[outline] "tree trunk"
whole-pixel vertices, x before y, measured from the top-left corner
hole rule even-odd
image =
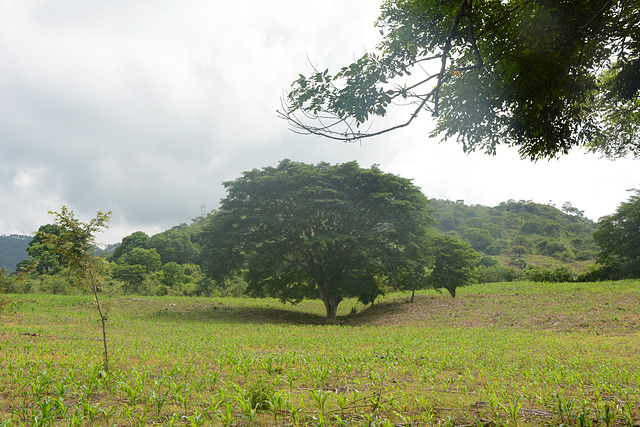
[[[447,289],[453,298],[455,298],[456,294],[456,287],[450,287],[452,288],[447,288]]]
[[[415,290],[412,289],[412,293],[410,301],[412,303],[414,302]]]
[[[328,323],[334,324],[336,321],[338,301],[335,297],[331,297],[323,300],[326,310],[326,319]]]
[[[104,351],[104,368],[105,372],[109,372],[109,365],[107,345],[106,328],[106,317],[103,313],[101,305],[99,299],[97,291],[97,284],[94,277],[93,272],[90,272],[90,278],[95,300],[100,318],[102,326],[103,343]]]

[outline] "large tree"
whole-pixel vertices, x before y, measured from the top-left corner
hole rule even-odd
[[[427,279],[427,283],[436,289],[445,289],[455,298],[457,288],[469,285],[475,282],[475,268],[476,264],[480,258],[479,254],[472,249],[468,243],[454,236],[448,235],[434,235],[432,239],[434,262],[433,269]]]
[[[237,180],[224,183],[228,194],[203,234],[206,245],[206,269],[214,279],[220,281],[241,271],[248,284],[248,292],[254,296],[272,296],[293,303],[309,298],[319,297],[325,304],[327,320],[334,323],[339,302],[346,297],[357,297],[366,302],[372,302],[381,291],[381,282],[407,265],[409,269],[425,251],[405,250],[420,242],[431,222],[426,198],[410,180],[383,172],[375,166],[368,169],[361,168],[354,162],[337,165],[323,163],[312,165],[284,160],[277,166],[246,172]]]
[[[150,237],[145,233],[141,231],[136,231],[130,235],[123,238],[121,244],[116,247],[112,254],[111,259],[115,261],[119,260],[120,258],[135,248],[143,248],[144,250],[146,244]]]
[[[635,189],[630,199],[619,206],[614,214],[601,218],[598,224],[599,228],[592,236],[601,250],[598,260],[605,268],[613,278],[640,278],[640,190]]]
[[[459,140],[465,151],[481,150],[494,154],[499,143],[518,147],[521,155],[532,159],[550,158],[567,153],[572,146],[585,146],[611,157],[632,154],[640,158],[640,5],[636,0],[387,0],[382,3],[381,15],[376,24],[383,36],[376,52],[368,53],[335,73],[317,69],[309,76],[300,75],[283,101],[281,116],[289,121],[295,131],[322,135],[341,140],[352,141],[381,134],[408,125],[422,112],[431,113],[438,121],[433,135]],[[386,115],[392,107],[405,106],[406,119],[378,128],[372,125],[372,118]]]

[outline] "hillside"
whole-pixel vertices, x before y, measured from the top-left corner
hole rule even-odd
[[[15,272],[16,264],[24,259],[28,258],[26,250],[27,247],[32,238],[31,236],[14,234],[12,235],[0,235],[0,268],[4,268],[9,272]]]
[[[476,251],[492,257],[504,265],[513,265],[517,267],[536,266],[548,268],[568,266],[575,272],[582,272],[594,261],[599,249],[591,238],[597,224],[583,216],[581,211],[566,203],[562,211],[552,206],[525,201],[506,201],[494,207],[467,205],[462,201],[430,199],[430,207],[433,211],[436,229],[441,233],[455,235],[470,243]],[[199,236],[209,216],[195,218],[190,225],[184,223],[152,236],[142,236],[139,232],[124,238],[122,248],[119,243],[97,251],[113,254],[112,259],[117,259],[124,253],[135,247],[154,249],[160,254],[162,263],[175,262],[179,264],[202,264]],[[14,272],[16,263],[26,258],[25,250],[31,236],[0,236],[0,266]]]
[[[592,238],[593,233],[596,229],[596,224],[584,216],[582,212],[567,203],[563,207],[563,211],[553,206],[524,201],[516,201],[510,200],[493,207],[477,205],[466,205],[461,201],[456,202],[444,200],[431,199],[430,202],[437,222],[436,227],[442,233],[456,235],[469,242],[474,249],[484,254],[504,259],[510,257],[538,260],[536,265],[546,257],[562,262],[589,261],[595,260],[598,250]]]

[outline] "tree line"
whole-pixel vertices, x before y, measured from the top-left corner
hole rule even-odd
[[[415,291],[429,287],[448,290],[455,297],[457,288],[477,281],[492,282],[526,279],[540,281],[569,281],[577,278],[565,264],[555,268],[543,268],[527,262],[541,256],[561,262],[589,261],[594,265],[577,277],[578,281],[639,277],[637,248],[640,238],[633,236],[634,228],[621,230],[619,224],[640,224],[640,202],[637,192],[614,213],[596,224],[567,202],[560,209],[527,201],[507,201],[495,207],[465,205],[462,201],[429,200],[411,181],[382,171],[376,167],[362,168],[354,162],[337,165],[323,163],[312,165],[284,160],[278,166],[252,170],[225,184],[228,194],[217,211],[153,236],[138,231],[126,236],[113,252],[99,254],[106,261],[101,290],[112,289],[125,294],[170,295],[233,295],[270,296],[294,303],[306,298],[319,298],[324,301],[329,319],[335,319],[336,308],[343,298],[354,297],[367,304],[389,290]],[[51,236],[63,236],[67,230],[60,224],[42,225],[27,247],[29,258],[17,264],[24,271],[33,266],[32,280],[12,283],[7,277],[3,279],[4,292],[68,292],[74,280],[61,252],[51,245]]]

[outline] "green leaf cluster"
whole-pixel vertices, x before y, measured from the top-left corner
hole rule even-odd
[[[610,277],[617,278],[640,278],[640,190],[636,189],[627,201],[620,205],[614,214],[601,218],[598,229],[594,235],[594,239],[601,249],[598,260],[604,269],[606,274],[601,279]]]
[[[611,157],[640,154],[640,9],[636,0],[601,1],[587,0],[479,0],[387,0],[382,3],[381,14],[376,24],[383,38],[373,53],[367,52],[334,75],[327,70],[314,72],[308,77],[301,75],[293,84],[284,101],[285,109],[280,114],[295,130],[350,141],[381,134],[408,125],[424,110],[438,118],[434,134],[444,139],[456,138],[465,151],[481,150],[494,155],[499,144],[516,146],[523,157],[534,159],[551,158],[567,153],[572,147],[583,146]],[[372,118],[386,116],[392,106],[408,107],[407,121],[373,130],[369,127]]]

